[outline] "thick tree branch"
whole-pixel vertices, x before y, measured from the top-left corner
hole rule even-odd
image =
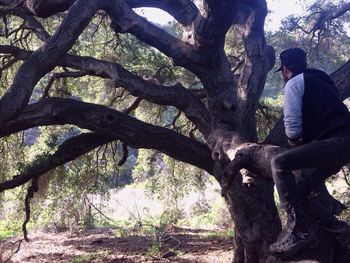
[[[189,90],[178,84],[174,86],[163,86],[151,83],[131,73],[118,64],[104,61],[89,57],[82,57],[69,55],[65,55],[57,64],[59,66],[70,67],[85,72],[90,75],[98,76],[104,78],[110,78],[117,85],[126,89],[134,96],[142,98],[160,105],[170,105],[175,107],[184,112],[187,118],[192,121],[205,136],[210,132],[210,119],[208,111],[200,99]],[[0,45],[0,53],[10,54],[17,59],[26,60],[30,57],[30,52],[12,46]]]
[[[27,7],[34,15],[45,18],[51,16],[60,12],[66,11],[68,8],[76,2],[76,0],[26,0],[25,2]]]
[[[346,3],[338,9],[333,12],[331,18],[334,19],[335,19],[341,16],[347,12],[350,11],[350,3]]]
[[[128,5],[132,8],[147,7],[152,7],[161,9],[167,12],[171,15],[180,23],[185,26],[189,26],[199,14],[199,11],[195,4],[190,0],[170,0],[166,1],[162,0],[127,0]]]
[[[196,44],[199,46],[216,46],[218,45],[223,46],[225,38],[227,32],[231,26],[234,20],[235,14],[237,10],[237,1],[233,0],[204,0],[203,5],[204,17],[197,20],[194,26]]]
[[[283,152],[288,149],[277,146],[271,145],[265,145],[250,143],[246,143],[239,145],[235,145],[235,148],[227,153],[231,161],[228,165],[225,170],[226,176],[233,177],[238,174],[241,169],[246,169],[253,174],[258,175],[262,177],[271,178],[271,159],[278,154]]]
[[[324,8],[322,7],[322,3],[316,2],[310,6],[309,10],[311,14],[304,16],[290,16],[289,21],[293,28],[300,29],[303,33],[307,34],[311,34],[310,43],[312,42],[315,37],[317,37],[319,42],[325,32],[333,29],[338,30],[343,34],[347,34],[344,30],[336,25],[333,21],[334,20],[341,17],[350,10],[350,3],[343,2],[333,6]]]
[[[39,102],[28,105],[20,116],[16,119],[11,121],[0,127],[0,138],[16,132],[37,126],[72,124],[122,141],[131,147],[138,148],[154,149],[164,153],[177,160],[191,164],[212,173],[213,162],[210,156],[210,149],[205,145],[173,131],[162,127],[158,127],[147,123],[142,122],[134,118],[104,106],[87,103],[70,99],[50,98]]]
[[[142,41],[156,48],[169,57],[172,58],[174,63],[185,67],[194,72],[199,70],[193,66],[193,62],[197,60],[196,53],[192,45],[181,40],[170,34],[164,30],[156,26],[137,14],[127,5],[122,5],[115,1],[116,2],[111,2],[110,7],[106,10],[113,20],[112,27],[117,33],[120,32],[124,33],[127,32],[133,34]]]
[[[173,59],[174,63],[181,65],[190,65],[189,62],[197,59],[194,51],[191,45],[182,41],[154,25],[135,13],[124,1],[105,1],[106,7],[104,8],[114,21],[111,25],[119,32],[128,32],[134,35],[148,44],[157,48],[165,54]],[[158,6],[168,11],[172,11],[172,15],[186,25],[190,24],[199,13],[195,5],[189,0],[176,1],[147,1],[141,4],[139,1],[130,1],[131,6],[136,7],[141,5],[150,6]],[[27,15],[36,15],[42,17],[47,17],[59,12],[67,10],[76,0],[27,0],[24,5]],[[24,10],[18,9],[8,9],[8,11],[19,13]],[[2,1],[5,2],[5,6],[8,1]]]
[[[342,66],[330,75],[336,86],[339,92],[341,99],[344,100],[350,97],[350,60]]]
[[[322,12],[320,14],[316,22],[311,31],[314,32],[318,30],[324,30],[325,26],[326,23],[332,20],[336,19],[340,17],[350,10],[350,3],[346,3],[334,10],[325,10]]]
[[[12,15],[17,16],[21,18],[26,21],[26,24],[30,27],[27,29],[30,29],[36,34],[38,38],[45,42],[51,37],[49,33],[48,33],[40,22],[32,16],[27,14],[25,11],[19,8],[14,8],[16,9],[0,9],[0,14],[4,16],[8,15]]]
[[[138,98],[132,102],[128,107],[129,108],[124,109],[122,112],[126,114],[130,114],[132,112],[137,109],[142,100],[142,98]]]
[[[31,28],[38,38],[44,42],[47,42],[51,36],[45,29],[41,23],[37,20],[34,17],[23,14],[18,14],[18,16],[25,20],[27,23]]]
[[[0,193],[5,190],[12,189],[24,184],[34,178],[38,177],[46,172],[59,166],[75,159],[81,155],[86,153],[92,150],[97,147],[107,143],[114,140],[113,138],[105,135],[93,133],[85,133],[67,140],[61,145],[53,155],[42,158],[42,160],[39,160],[25,171],[14,177],[10,180],[0,183]]]
[[[17,72],[12,85],[6,93],[0,100],[0,125],[19,114],[27,104],[32,93],[34,87],[39,80],[48,72],[53,69],[59,59],[65,55],[88,24],[91,19],[98,9],[98,1],[90,0],[79,0],[71,9],[67,16],[54,34],[44,46],[32,54],[32,56],[25,62],[22,65]]]
[[[251,6],[252,10],[249,16],[241,27],[242,29],[242,37],[246,54],[243,70],[238,81],[238,89],[239,109],[241,112],[241,129],[242,133],[248,135],[247,138],[251,141],[255,141],[257,136],[256,133],[256,121],[255,116],[258,105],[265,83],[268,71],[271,70],[275,62],[274,58],[275,56],[274,49],[266,44],[264,32],[264,23],[267,12],[266,2],[260,0],[255,6]]]
[[[23,4],[22,3],[22,7],[26,9],[27,13],[33,15],[44,18],[51,16],[60,12],[66,11],[66,10],[76,2],[76,0],[25,0]]]

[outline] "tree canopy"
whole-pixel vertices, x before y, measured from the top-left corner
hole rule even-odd
[[[274,127],[258,135],[261,130],[259,116],[266,117],[261,100],[268,73],[275,65],[275,51],[293,46],[310,47],[310,62],[329,59],[324,52],[336,54],[327,71],[334,70],[340,63],[347,62],[331,75],[343,100],[350,96],[349,77],[350,65],[345,54],[348,50],[348,13],[350,5],[342,0],[336,4],[321,0],[311,5],[307,16],[293,16],[284,21],[279,32],[265,34],[264,26],[268,8],[266,0],[203,0],[199,1],[183,0],[0,0],[1,28],[0,52],[1,56],[0,111],[0,130],[2,162],[0,192],[30,183],[25,196],[26,224],[30,215],[30,200],[38,190],[40,178],[46,173],[104,145],[109,145],[108,151],[118,154],[119,159],[112,162],[122,164],[126,161],[130,149],[153,149],[172,158],[205,171],[214,176],[221,185],[235,225],[235,262],[281,262],[268,254],[267,248],[275,239],[282,228],[273,197],[273,186],[269,162],[272,156],[284,150],[285,140],[281,118]],[[141,7],[154,7],[168,12],[177,21],[167,26],[159,26],[148,21],[133,10]],[[35,128],[46,134],[45,142],[33,153],[34,159],[26,155],[30,149],[20,150],[18,144],[25,147],[24,136],[36,132]],[[242,176],[256,179],[254,188],[242,186]],[[294,261],[316,255],[316,251],[308,251]],[[8,165],[6,161],[20,159],[21,163],[16,167]],[[330,241],[322,243],[318,251],[332,246]],[[329,250],[323,250],[317,257],[324,259]],[[118,167],[108,167],[110,173]]]

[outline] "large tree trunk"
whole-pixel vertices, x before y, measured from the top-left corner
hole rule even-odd
[[[259,262],[265,262],[268,257],[268,246],[274,241],[281,229],[281,225],[279,219],[277,211],[273,198],[273,184],[271,180],[257,180],[254,187],[248,187],[243,185],[241,176],[237,176],[232,188],[227,193],[227,198],[226,198],[235,226],[235,233],[239,238],[243,245],[244,261],[240,261],[240,259],[234,258],[232,262],[246,262],[250,263]],[[240,249],[236,245],[233,249]]]

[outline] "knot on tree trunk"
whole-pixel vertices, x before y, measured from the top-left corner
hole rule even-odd
[[[222,191],[223,195],[225,195],[227,190],[231,187],[235,176],[240,173],[243,177],[243,183],[248,186],[253,185],[254,181],[252,174],[260,175],[258,176],[261,177],[271,178],[271,167],[270,162],[273,157],[287,149],[272,145],[266,145],[248,142],[235,131],[217,130],[212,132],[208,138],[208,143],[212,151],[212,157],[214,161],[226,163],[226,168],[219,179],[221,183]]]

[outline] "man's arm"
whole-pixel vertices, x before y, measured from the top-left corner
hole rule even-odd
[[[302,126],[302,102],[304,91],[304,74],[299,74],[288,81],[285,86],[284,109],[284,119],[285,131],[288,138],[289,144],[293,147],[297,146],[301,144]]]

